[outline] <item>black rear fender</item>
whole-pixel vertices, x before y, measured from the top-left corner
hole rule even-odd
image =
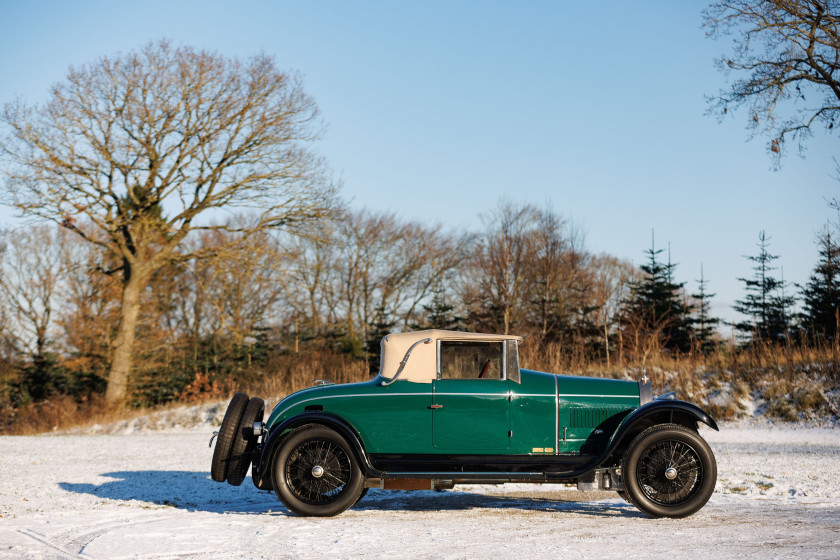
[[[344,437],[355,453],[358,463],[367,476],[375,475],[380,472],[372,467],[360,437],[356,430],[348,423],[340,417],[325,412],[306,412],[284,420],[278,425],[272,428],[260,451],[259,462],[254,464],[255,471],[262,480],[271,480],[270,469],[275,450],[287,435],[295,429],[308,424],[314,424],[326,426],[334,430]]]

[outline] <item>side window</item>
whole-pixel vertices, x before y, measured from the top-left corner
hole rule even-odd
[[[493,379],[498,380],[502,378],[503,364],[503,342],[447,341],[440,341],[440,379]]]
[[[515,340],[505,340],[506,350],[506,362],[507,379],[521,384],[520,366],[518,352],[519,341]]]

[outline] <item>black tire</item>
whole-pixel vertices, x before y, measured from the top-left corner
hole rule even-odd
[[[354,505],[364,489],[364,477],[351,447],[340,435],[330,428],[320,425],[306,425],[290,433],[278,446],[272,466],[272,478],[274,490],[281,502],[292,512],[301,516],[334,516]],[[317,467],[320,474],[314,472]]]
[[[715,488],[717,473],[716,462],[712,451],[704,439],[694,430],[675,424],[665,424],[652,427],[639,434],[632,442],[625,453],[622,464],[623,481],[629,502],[651,517],[681,518],[695,513],[707,503]]]
[[[247,394],[239,392],[232,397],[225,414],[216,442],[211,465],[211,479],[217,482],[224,482],[226,478],[228,461],[235,434],[241,418],[249,399]]]
[[[368,492],[369,488],[363,488],[355,503],[354,502],[354,507],[360,501],[361,501]]]
[[[234,486],[241,485],[247,473],[252,461],[252,453],[257,443],[257,437],[253,433],[253,423],[262,421],[265,407],[263,399],[254,397],[249,400],[235,433],[227,465],[226,476],[228,483]]]
[[[622,491],[618,491],[619,497],[625,501],[630,505],[637,508],[638,510],[638,506],[633,502],[632,498],[626,490]]]

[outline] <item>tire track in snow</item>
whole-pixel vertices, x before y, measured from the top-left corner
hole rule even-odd
[[[38,542],[52,550],[60,553],[62,557],[81,558],[89,558],[91,557],[79,552],[72,552],[51,542],[47,537],[30,529],[22,529],[17,531],[17,532]]]

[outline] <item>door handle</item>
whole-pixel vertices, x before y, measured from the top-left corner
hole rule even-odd
[[[443,408],[443,405],[441,404],[434,404],[428,407],[431,409],[439,409]]]

